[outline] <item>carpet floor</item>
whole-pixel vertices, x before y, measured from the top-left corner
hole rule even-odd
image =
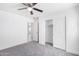
[[[0,51],[0,56],[76,56],[76,55],[66,52],[63,50],[53,47],[52,46],[47,44],[44,46],[40,44],[39,44],[36,42],[30,42],[28,43],[27,43],[16,46],[6,49]]]

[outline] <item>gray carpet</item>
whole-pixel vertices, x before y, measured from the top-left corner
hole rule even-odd
[[[36,42],[31,42],[23,44],[17,46],[6,49],[0,51],[0,56],[76,56],[74,54],[68,53],[63,50],[57,48],[53,48],[53,47],[49,45],[44,45],[46,46],[41,45]]]

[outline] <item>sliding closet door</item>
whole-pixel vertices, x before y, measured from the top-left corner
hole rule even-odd
[[[54,47],[61,48],[59,49],[64,49],[65,51],[65,17],[63,16],[56,16],[53,20],[53,37]]]

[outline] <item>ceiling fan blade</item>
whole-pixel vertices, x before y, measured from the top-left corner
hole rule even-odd
[[[26,8],[19,8],[21,9],[17,9],[19,10],[28,9]]]
[[[30,14],[33,15],[33,11],[30,11]]]
[[[26,3],[22,3],[23,5],[28,6],[28,4]]]
[[[44,11],[37,8],[32,8],[35,10],[41,12],[42,12]]]
[[[32,3],[33,7],[34,6],[38,3]]]
[[[21,3],[26,6],[31,7],[31,4],[29,3]]]
[[[33,6],[29,3],[28,2],[28,7],[32,7]]]

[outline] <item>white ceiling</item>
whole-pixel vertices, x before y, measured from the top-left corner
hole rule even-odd
[[[70,4],[72,3],[69,4],[65,3],[67,4],[62,3],[64,4],[54,3],[39,3],[35,6],[34,7],[44,10],[43,11],[45,12],[41,13],[36,11],[33,11],[34,13],[33,17],[34,16],[42,16],[40,15],[45,16],[48,14],[52,13],[63,10],[67,9],[76,5],[77,4]],[[9,12],[14,13],[25,16],[31,17],[32,15],[31,16],[27,9],[23,10],[17,10],[17,9],[25,7],[25,6],[20,3],[0,3],[0,10],[6,11]]]

